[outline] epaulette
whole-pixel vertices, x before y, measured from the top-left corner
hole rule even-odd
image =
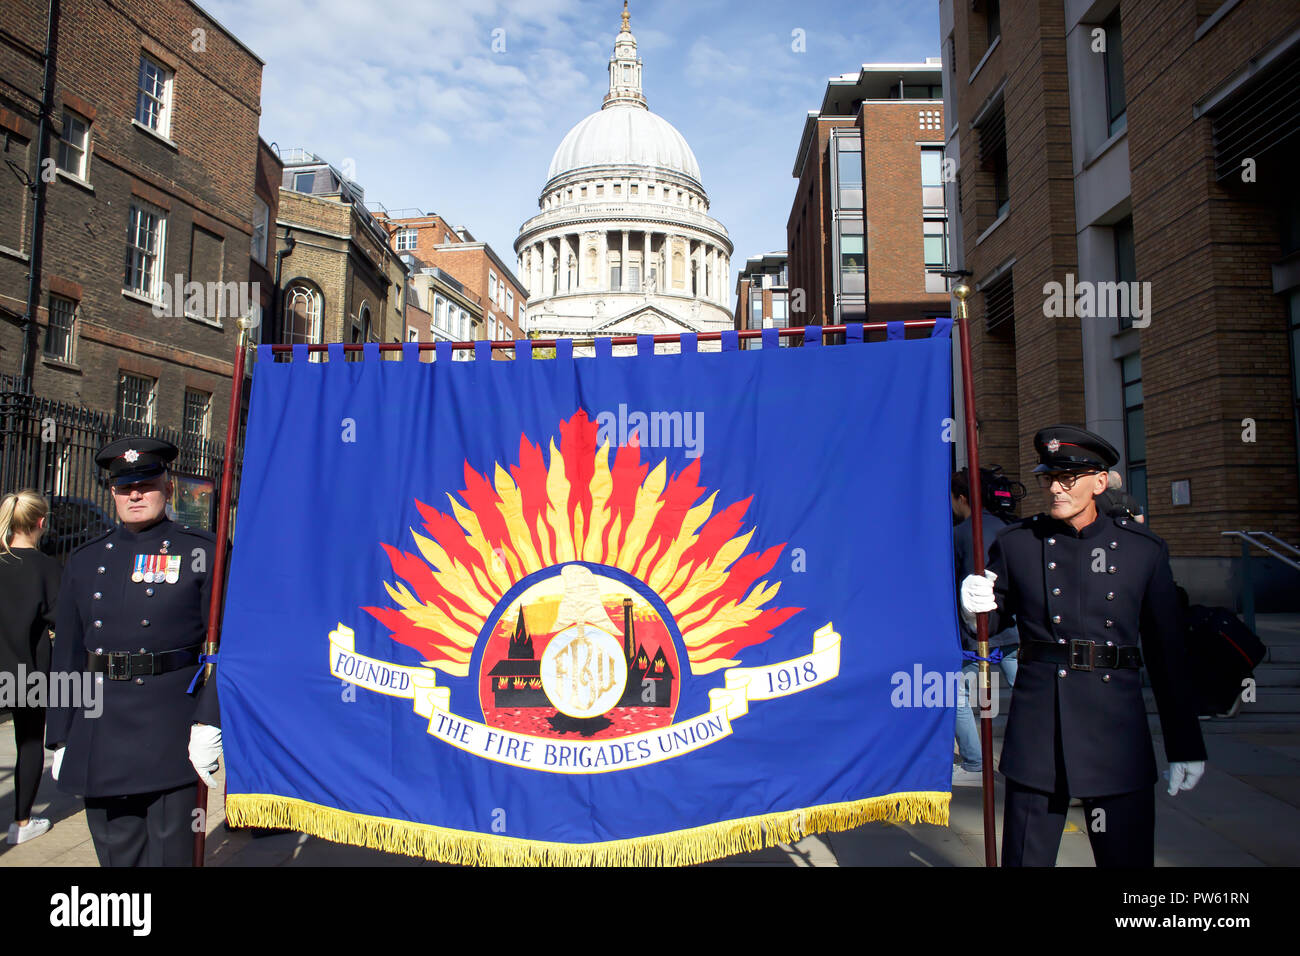
[[[1021,517],[1014,521],[1009,522],[997,530],[995,537],[996,538],[1015,530],[1019,530],[1028,528],[1032,528],[1039,519],[1039,515]]]
[[[1112,518],[1113,523],[1122,530],[1126,530],[1147,538],[1161,545],[1166,543],[1163,538],[1146,528],[1144,523],[1138,522],[1130,516],[1125,518]]]
[[[114,527],[90,539],[71,551],[68,556],[70,558],[94,544],[102,541],[114,533],[118,529]]]

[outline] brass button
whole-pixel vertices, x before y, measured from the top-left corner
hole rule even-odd
[[[1057,588],[1053,588],[1052,593],[1055,596],[1059,596],[1061,592],[1059,587]]]
[[[110,541],[111,542],[106,542],[106,546],[105,544],[106,549],[111,550],[114,546],[112,542]]]
[[[155,590],[151,587],[146,588],[146,596],[153,596]]]
[[[1106,599],[1109,600],[1113,600],[1114,598],[1114,592],[1108,592],[1106,595]]]
[[[106,570],[104,566],[99,566],[97,569],[97,573],[102,574],[104,574]]]
[[[1050,537],[1046,540],[1049,545],[1053,545],[1056,543],[1056,539],[1054,537]]]
[[[98,629],[102,627],[102,620],[96,620],[93,622],[93,626]]]
[[[144,627],[148,627],[150,623],[147,619],[143,619],[141,622],[141,626]]]
[[[102,592],[94,592],[93,599],[98,600],[102,599]]]
[[[144,681],[142,677],[137,677],[134,682],[138,685],[143,685]]]
[[[1048,570],[1054,570],[1056,567],[1056,563],[1054,562],[1049,562],[1047,566]]]
[[[1111,679],[1111,675],[1105,673],[1102,677],[1103,682],[1109,682]]]
[[[1106,646],[1111,647],[1115,646],[1113,641],[1106,641]]]
[[[1116,573],[1117,569],[1114,565],[1108,567],[1108,573],[1112,574]]]
[[[1067,672],[1064,668],[1058,669],[1058,678],[1064,678]]]
[[[1066,644],[1066,639],[1064,638],[1059,638],[1058,640],[1058,644],[1062,644],[1062,645]]]
[[[102,654],[103,652],[103,648],[101,647],[97,647],[95,651],[96,654]]]
[[[1118,545],[1116,541],[1111,541],[1109,545],[1110,549],[1116,549]]]
[[[1059,624],[1061,621],[1061,615],[1055,615],[1051,618],[1054,624]]]
[[[1113,627],[1113,621],[1108,619],[1106,619],[1104,627],[1109,628]]]

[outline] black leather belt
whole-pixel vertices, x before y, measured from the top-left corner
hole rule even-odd
[[[197,664],[201,643],[190,647],[164,652],[114,652],[98,653],[92,652],[88,654],[88,669],[93,673],[105,673],[109,680],[129,680],[136,677],[157,675]]]
[[[1038,641],[1021,642],[1019,656],[1020,661],[1040,661],[1058,664],[1066,664],[1073,670],[1092,670],[1096,668],[1119,669],[1139,669],[1142,665],[1140,647],[1107,645],[1085,640],[1072,640],[1067,643],[1054,643]]]

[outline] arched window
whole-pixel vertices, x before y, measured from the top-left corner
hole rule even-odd
[[[283,327],[283,342],[287,344],[318,344],[322,341],[321,318],[323,310],[323,297],[315,287],[304,281],[295,281],[288,286],[285,293]]]

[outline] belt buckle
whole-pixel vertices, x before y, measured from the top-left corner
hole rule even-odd
[[[1070,640],[1070,669],[1077,670],[1090,671],[1094,669],[1096,654],[1096,643],[1089,640]],[[1086,647],[1086,663],[1079,663],[1080,653]]]
[[[130,652],[109,652],[107,656],[107,675],[109,680],[129,680],[131,676]]]

